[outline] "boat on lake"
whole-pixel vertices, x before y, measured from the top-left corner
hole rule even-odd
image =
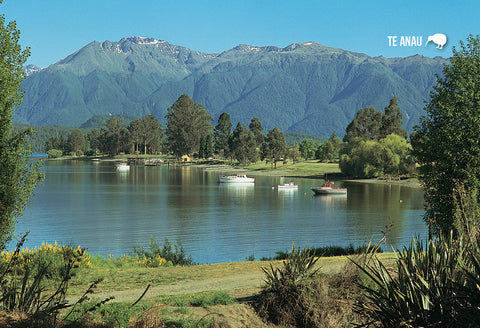
[[[298,189],[298,185],[296,185],[292,182],[284,184],[281,185],[278,185],[278,190],[294,190]]]
[[[220,183],[254,183],[254,178],[250,178],[248,177],[244,174],[236,174],[238,175],[228,176],[220,176],[219,179]]]
[[[327,181],[323,186],[319,187],[315,187],[311,188],[313,192],[317,195],[336,195],[347,194],[347,189],[345,188],[333,188],[334,183],[332,180],[331,182]]]
[[[117,163],[116,166],[117,171],[122,171],[120,172],[128,171],[130,169],[130,165],[126,164],[128,163]]]

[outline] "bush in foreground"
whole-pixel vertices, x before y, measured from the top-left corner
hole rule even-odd
[[[357,269],[350,265],[344,269],[340,275],[328,276],[320,273],[316,263],[318,259],[314,256],[310,250],[296,250],[292,245],[292,250],[279,268],[275,268],[271,265],[267,268],[262,268],[265,273],[265,286],[256,299],[255,307],[260,316],[275,324],[288,327],[350,327],[352,321],[357,321],[358,316],[352,311],[352,295],[355,291],[354,284],[359,278]]]

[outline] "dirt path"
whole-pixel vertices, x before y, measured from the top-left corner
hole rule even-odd
[[[151,286],[145,295],[143,299],[149,299],[164,295],[173,295],[199,293],[206,291],[225,291],[231,296],[237,298],[242,298],[251,296],[259,292],[263,283],[264,274],[261,270],[260,272],[229,275],[221,277],[201,279],[184,280],[164,285]],[[94,294],[94,297],[101,299],[111,296],[115,297],[115,302],[134,302],[140,297],[146,288],[135,288],[118,291],[103,291]]]

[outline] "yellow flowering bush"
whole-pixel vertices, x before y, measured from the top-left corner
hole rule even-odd
[[[22,272],[26,266],[35,266],[40,263],[47,263],[52,273],[56,271],[62,270],[75,253],[81,255],[80,258],[79,266],[87,268],[92,265],[91,256],[86,253],[80,246],[76,248],[69,246],[59,246],[57,243],[51,244],[43,242],[41,246],[33,249],[26,247],[21,249],[15,262],[13,269],[19,272]],[[14,256],[15,252],[7,251],[2,251],[0,254],[0,263],[8,263]]]

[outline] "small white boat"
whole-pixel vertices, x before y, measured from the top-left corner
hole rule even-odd
[[[116,165],[116,169],[119,171],[127,171],[131,168],[130,167],[127,163],[117,163]]]
[[[254,178],[250,178],[248,177],[244,174],[236,174],[238,175],[230,176],[220,176],[219,179],[220,183],[254,183]]]
[[[278,190],[289,190],[298,189],[298,185],[296,185],[292,182],[284,184],[281,185],[278,185]]]

